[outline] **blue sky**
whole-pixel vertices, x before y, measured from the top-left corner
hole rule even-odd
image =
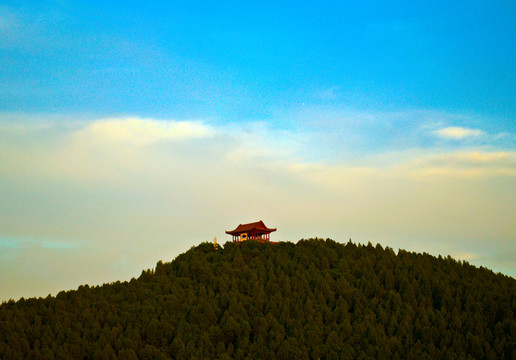
[[[107,113],[136,113],[146,116],[212,117],[227,120],[257,120],[272,119],[275,112],[302,105],[347,107],[370,110],[391,110],[419,108],[488,114],[509,125],[515,113],[514,94],[515,73],[514,66],[515,4],[510,1],[406,2],[327,2],[323,5],[310,2],[172,2],[165,4],[144,4],[137,2],[97,2],[40,1],[34,2],[5,2],[0,8],[2,19],[2,62],[3,94],[0,105],[7,111],[53,111]]]
[[[365,3],[342,1],[209,2],[0,1],[0,251],[0,277],[6,284],[0,298],[42,295],[83,284],[128,279],[161,259],[170,259],[195,244],[217,237],[225,239],[223,230],[261,219],[278,230],[279,239],[292,241],[311,236],[332,237],[338,241],[379,242],[385,246],[452,256],[514,276],[516,251],[516,136],[516,4],[512,1],[374,1]]]

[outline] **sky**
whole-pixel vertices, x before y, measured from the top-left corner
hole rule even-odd
[[[220,1],[0,1],[0,300],[45,296],[87,284],[92,285],[132,279],[161,260],[170,261],[196,244],[216,238],[223,243],[231,238],[224,233],[241,223],[263,220],[268,227],[277,227],[272,240],[297,242],[301,238],[318,237],[388,247],[451,257],[516,277],[516,2],[503,0],[439,1]]]

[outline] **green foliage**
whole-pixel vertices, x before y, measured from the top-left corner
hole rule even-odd
[[[0,359],[42,358],[85,359],[351,359],[359,358],[380,359],[436,358],[451,359],[514,359],[515,344],[516,281],[512,278],[448,258],[411,253],[402,250],[396,255],[392,249],[373,245],[340,244],[332,240],[308,239],[297,243],[261,244],[250,241],[240,244],[228,243],[216,252],[210,242],[194,247],[170,263],[158,262],[155,270],[143,271],[139,278],[95,287],[81,286],[75,291],[61,292],[55,297],[4,302],[0,307]]]

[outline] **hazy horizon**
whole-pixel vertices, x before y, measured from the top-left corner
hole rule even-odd
[[[46,295],[88,284],[127,280],[160,261],[169,261],[194,245],[217,238],[222,244],[231,238],[223,233],[241,223],[263,220],[267,226],[279,228],[272,236],[273,241],[292,241],[312,237],[331,238],[339,242],[376,243],[393,248],[452,257],[516,277],[516,69],[516,4],[508,1],[411,2],[406,1],[358,3],[348,2],[202,2],[198,1],[159,3],[43,1],[5,1],[0,4],[0,265],[0,300]]]

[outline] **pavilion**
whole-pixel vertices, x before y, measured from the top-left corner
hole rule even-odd
[[[232,235],[232,242],[239,242],[249,240],[254,240],[260,242],[270,242],[270,233],[276,231],[276,228],[268,228],[261,220],[253,223],[243,224],[239,224],[235,230],[230,231],[226,231],[226,234]]]

